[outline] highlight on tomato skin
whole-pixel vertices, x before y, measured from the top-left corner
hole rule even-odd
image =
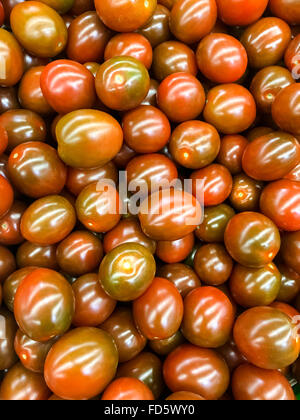
[[[183,415],[197,410],[197,401],[300,400],[300,0],[0,0],[0,401],[97,400],[104,414],[124,414],[122,400],[134,418],[147,400],[158,410],[185,407],[184,401],[190,401]]]

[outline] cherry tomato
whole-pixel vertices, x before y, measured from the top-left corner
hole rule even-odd
[[[300,231],[295,232],[287,233],[283,235],[282,240],[281,254],[283,258],[285,263],[299,274],[300,274]]]
[[[158,241],[156,250],[156,254],[163,262],[171,264],[178,263],[186,259],[192,251],[194,247],[195,242],[195,238],[193,232],[181,239],[174,241]]]
[[[7,111],[20,108],[20,105],[18,101],[17,95],[17,91],[15,87],[0,87],[0,114],[2,114]]]
[[[112,382],[106,389],[101,399],[102,400],[119,400],[117,401],[124,400],[128,401],[131,400],[154,400],[153,394],[149,388],[141,381],[135,378],[119,378]]]
[[[226,204],[220,204],[219,206],[207,207],[204,212],[204,219],[202,223],[198,226],[195,232],[196,236],[201,240],[205,242],[223,242],[226,228],[229,221],[235,214],[234,210]]]
[[[225,345],[217,349],[218,353],[222,355],[222,356],[226,362],[230,370],[230,372],[232,372],[239,366],[247,362],[246,358],[244,357],[238,349],[236,344],[232,336],[230,338]]]
[[[25,240],[21,234],[20,227],[21,219],[27,207],[26,204],[20,201],[14,201],[11,208],[8,213],[5,214],[0,220],[0,244],[7,246],[13,245],[17,245],[23,242]]]
[[[19,286],[25,278],[35,270],[36,270],[36,267],[27,267],[14,271],[11,275],[7,277],[3,285],[3,299],[7,308],[12,312],[14,311],[14,301],[16,292]]]
[[[1,371],[6,370],[4,369],[9,369],[16,363],[18,358],[15,352],[14,347],[14,341],[16,333],[18,328],[13,315],[8,311],[4,308],[0,308],[1,322],[1,330],[5,332],[5,337],[2,336],[0,343],[0,367]]]
[[[297,35],[290,43],[285,53],[285,64],[288,69],[294,74],[298,77],[299,75],[299,65],[300,45],[300,35]]]
[[[223,22],[228,25],[237,26],[247,26],[257,21],[263,14],[268,4],[268,0],[216,0],[218,8],[219,16]]]
[[[5,17],[5,13],[4,8],[2,2],[0,2],[0,26],[2,26],[4,22]]]
[[[88,11],[96,10],[95,9],[94,1],[92,0],[75,0],[73,5],[69,12],[71,15],[78,16]]]
[[[11,208],[13,204],[14,197],[14,193],[11,185],[7,179],[0,175],[0,194],[1,198],[0,205],[0,217],[3,217]]]
[[[281,302],[291,302],[296,298],[300,291],[300,275],[290,268],[283,264],[278,264],[278,268],[280,272],[281,276],[281,284],[279,293],[277,299]]]
[[[149,345],[152,350],[157,354],[161,356],[166,356],[169,354],[179,346],[185,342],[185,339],[179,329],[175,334],[170,337],[166,339],[160,340],[153,340],[149,342]]]
[[[240,135],[227,135],[222,138],[221,142],[220,151],[217,158],[218,162],[219,163],[224,166],[229,170],[232,175],[236,175],[242,173],[242,160],[243,154],[248,143],[247,139]]]
[[[270,8],[272,13],[277,16],[284,20],[290,24],[300,24],[300,15],[299,6],[297,0],[270,0]]]
[[[300,124],[299,126],[300,116],[299,108],[298,104],[300,103],[300,85],[295,83],[282,90],[276,97],[273,104],[272,109],[272,115],[275,122],[282,130],[287,131],[297,136],[300,136]],[[284,110],[284,112],[281,111]]]
[[[19,44],[16,39],[11,33],[4,29],[0,27],[0,40],[1,56],[2,58],[1,67],[5,70],[1,70],[0,81],[1,86],[9,87],[14,85],[19,82],[23,74],[24,70],[24,59],[22,50]]]
[[[170,11],[162,4],[158,4],[151,18],[147,21],[145,25],[139,28],[138,32],[149,40],[153,48],[164,42],[171,40],[171,34],[169,26]]]
[[[26,241],[18,248],[16,256],[18,266],[23,268],[33,266],[44,268],[54,269],[58,269],[56,257],[56,245],[50,245],[42,246],[44,245],[39,245]]]
[[[248,211],[257,211],[259,208],[259,202],[264,185],[264,183],[253,179],[242,173],[243,174],[237,175],[233,179],[233,184],[232,191],[229,198],[233,208],[239,212]]]

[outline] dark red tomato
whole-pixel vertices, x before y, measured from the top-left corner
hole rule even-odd
[[[180,73],[175,73],[168,76],[159,86],[157,94],[157,100],[159,108],[173,121],[179,123],[197,118],[201,113],[205,104],[205,93],[202,85],[197,78],[191,74],[182,72]]]
[[[66,115],[59,120],[56,127],[56,133],[58,144],[58,152],[62,160],[69,166],[76,168],[92,169],[103,166],[115,157],[122,147],[123,137],[122,129],[119,124],[110,114],[96,110],[78,110]]]
[[[3,217],[11,208],[13,203],[14,197],[14,193],[11,185],[7,179],[0,175],[0,198],[1,196],[0,205],[0,217]]]
[[[5,401],[29,401],[48,400],[51,394],[50,390],[48,389],[44,379],[43,375],[31,371],[26,369],[21,363],[18,363],[9,370],[6,375],[1,385],[0,390],[0,400]]]
[[[281,302],[274,302],[269,306],[271,307],[279,310],[285,314],[292,319],[294,326],[295,324],[299,326],[300,314],[294,307],[285,303]]]
[[[232,188],[232,177],[229,171],[224,166],[217,164],[213,164],[211,165],[199,170],[192,173],[191,178],[193,181],[193,195],[201,198],[204,193],[204,206],[213,206],[218,205],[224,202],[229,196],[231,192]]]
[[[95,0],[95,4],[96,10],[100,18],[104,23],[107,26],[117,32],[133,32],[145,24],[150,19],[154,12],[158,2],[154,0],[143,1],[145,0],[127,0],[120,2],[116,2],[113,0]]]
[[[24,59],[22,50],[19,44],[16,39],[11,33],[4,29],[0,28],[0,37],[1,59],[1,64],[2,70],[0,76],[0,85],[5,87],[9,87],[14,85],[18,83],[23,75],[24,69]]]
[[[37,66],[29,69],[24,75],[19,86],[19,89],[18,93],[20,102],[23,108],[27,109],[42,115],[47,115],[53,112],[51,107],[46,100],[42,91],[40,81],[42,73],[45,67],[43,66]]]
[[[94,83],[94,78],[90,71],[80,64],[74,61],[68,60],[56,60],[45,67],[41,75],[41,88],[46,100],[57,113],[64,114],[74,111],[78,109],[92,108],[96,100],[95,88]]]
[[[276,97],[272,107],[272,114],[274,121],[282,130],[290,132],[298,137],[300,134],[300,85],[297,83],[293,83],[295,84],[289,86],[282,90]]]
[[[152,62],[152,47],[149,41],[143,36],[139,34],[135,33],[122,33],[114,36],[108,43],[105,49],[105,53],[104,57],[106,61],[114,57],[127,56],[132,57],[140,61],[144,64],[147,69],[150,69]]]
[[[290,134],[282,132],[275,132],[258,138],[250,143],[246,148],[243,157],[243,168],[247,175],[257,180],[264,181],[273,181],[282,178],[286,175],[296,166],[300,159],[300,147],[298,141]]]
[[[115,400],[119,401],[124,400],[128,401],[133,400],[135,401],[140,400],[155,400],[152,391],[141,381],[135,378],[120,378],[113,381],[106,389],[102,396],[101,400]]]
[[[157,354],[161,356],[166,356],[169,354],[179,346],[185,342],[185,339],[179,329],[174,335],[166,339],[162,340],[153,340],[149,342],[149,345],[152,350]]]
[[[182,332],[185,338],[191,343],[200,347],[209,348],[217,348],[223,346],[229,339],[233,328],[235,312],[231,303],[225,294],[216,288],[212,287],[200,287],[189,293],[184,302],[184,314],[182,326]]]
[[[269,5],[270,3],[270,7],[272,14],[273,14],[284,20],[290,24],[295,25],[299,25],[300,23],[300,16],[299,5],[297,0],[270,0]]]
[[[35,56],[42,57],[52,57],[56,56],[62,52],[66,46],[68,33],[66,26],[61,16],[52,8],[40,2],[30,1],[19,4],[13,8],[10,18],[11,27],[14,34],[23,47],[30,53]]]
[[[84,68],[85,67],[91,72],[94,77],[95,78],[100,67],[100,64],[96,62],[85,62],[84,64]],[[103,105],[103,111],[104,109],[105,108],[103,104],[101,104],[100,100],[97,100],[96,106],[100,108],[100,104],[101,105],[101,110]]]
[[[236,321],[234,329],[234,339],[239,349],[249,362],[260,368],[267,369],[279,369],[284,368],[292,364],[299,357],[299,344],[297,334],[295,334],[295,327],[289,317],[279,310],[269,307],[264,306],[252,308],[243,313]]]
[[[14,341],[17,330],[17,325],[14,316],[8,311],[4,307],[0,309],[1,323],[1,327],[2,337],[0,343],[0,367],[1,371],[9,369],[17,362],[18,358],[15,352],[14,347]],[[5,337],[3,337],[3,332],[5,333]]]
[[[28,275],[20,284],[15,295],[14,306],[14,312],[16,320],[20,328],[27,336],[36,341],[45,342],[57,336],[64,334],[70,327],[74,313],[75,305],[74,296],[72,288],[65,278],[55,271],[47,269],[37,269]]]
[[[69,12],[71,15],[78,16],[88,11],[92,11],[95,10],[94,1],[92,0],[74,0],[74,2],[73,6],[70,10]]]
[[[199,278],[193,269],[187,265],[178,263],[176,264],[168,264],[158,268],[157,273],[159,277],[165,278],[174,284],[184,299],[188,294],[189,292],[201,286],[201,282]]]
[[[32,340],[25,334],[20,330],[18,330],[15,339],[14,345],[16,353],[24,367],[29,370],[38,373],[44,373],[44,368],[45,360],[48,353],[55,341],[55,339],[49,341],[44,343],[39,342]]]
[[[55,10],[60,14],[63,15],[69,11],[73,5],[74,4],[74,0],[42,0],[41,2],[47,5]]]
[[[8,136],[8,146],[7,150],[10,152],[17,146],[20,144],[32,141],[45,142],[47,132],[45,123],[43,119],[37,114],[29,110],[21,109],[15,109],[3,113],[0,117],[0,124],[6,129]]]
[[[296,76],[296,77],[300,76],[299,60],[300,54],[300,34],[299,34],[291,41],[285,53],[285,64],[288,69],[293,73],[294,77]]]
[[[243,154],[248,143],[247,139],[240,135],[228,135],[223,137],[221,142],[220,151],[217,159],[220,164],[224,166],[229,170],[232,175],[236,175],[242,172],[242,160]]]
[[[232,206],[239,212],[248,211],[257,211],[259,208],[259,203],[261,194],[264,187],[264,183],[255,180],[242,173],[243,174],[237,175],[233,178],[233,186],[231,194],[229,198]]]
[[[139,217],[142,228],[146,235],[155,240],[172,241],[180,239],[194,231],[200,223],[202,216],[202,211],[200,203],[190,193],[183,191],[171,189],[168,189],[151,194],[148,199],[144,200],[140,208]]]
[[[278,229],[270,219],[259,213],[253,212],[245,212],[234,216],[228,224],[225,233],[225,243],[228,251],[237,262],[247,267],[254,268],[258,268],[268,264],[273,260],[279,251],[280,247],[280,235]]]
[[[93,169],[79,169],[68,167],[68,174],[66,184],[66,186],[71,193],[75,196],[78,196],[85,187],[92,183],[96,181],[100,181],[106,179],[112,180],[116,185],[118,181],[118,172],[116,167],[113,162],[109,162],[101,167]]]
[[[296,231],[300,230],[300,182],[284,179],[270,184],[263,190],[260,201],[261,211],[275,223],[279,229],[287,231]]]
[[[9,158],[8,165],[9,176],[13,184],[19,192],[30,197],[37,198],[53,194],[59,194],[63,188],[65,184],[67,176],[67,170],[64,164],[59,158],[55,149],[46,144],[38,142],[27,142],[16,147],[12,152]]]
[[[152,47],[154,48],[162,43],[167,41],[171,39],[171,34],[169,26],[170,11],[162,4],[158,4],[151,18],[147,21],[145,25],[140,28],[138,32],[148,39]]]
[[[0,283],[3,283],[6,278],[16,270],[16,261],[14,256],[11,251],[7,248],[3,246],[0,246]]]
[[[192,44],[201,40],[205,36],[210,33],[215,25],[217,18],[217,8],[215,0],[177,0],[171,10],[170,21],[170,29],[174,36],[179,40],[187,44]]]
[[[233,372],[236,368],[242,364],[247,362],[246,358],[241,354],[236,345],[232,336],[231,336],[229,340],[225,345],[221,347],[217,350],[222,356],[226,362],[230,370],[230,372]]]
[[[59,244],[56,255],[57,257],[57,261],[62,271],[72,276],[77,277],[92,272],[98,268],[103,257],[103,247],[101,241],[92,233],[85,231],[76,231],[71,234]]]
[[[108,319],[114,310],[116,305],[116,301],[109,297],[102,288],[99,282],[97,274],[87,274],[80,277],[74,282],[72,286],[75,298],[75,311],[72,323],[77,327],[84,326],[96,327]]]
[[[17,245],[23,242],[24,238],[22,237],[20,229],[20,225],[21,219],[28,205],[20,201],[14,201],[14,202],[9,212],[0,219],[0,244],[7,246],[13,245]]]
[[[195,400],[205,400],[204,398],[197,394],[195,394],[191,392],[182,391],[178,391],[170,395],[165,399],[168,400],[178,400],[182,401],[186,400],[190,401]]]
[[[300,275],[293,270],[289,267],[283,264],[278,264],[278,268],[282,277],[281,282],[280,290],[277,299],[281,302],[291,302],[296,298],[300,291]]]
[[[287,23],[280,19],[272,17],[268,17],[260,20],[247,28],[244,32],[241,38],[242,43],[246,49],[248,56],[250,66],[254,68],[260,68],[275,65],[281,60],[291,40],[291,29]]]
[[[238,367],[233,376],[232,381],[232,388],[235,400],[248,401],[292,401],[296,399],[292,388],[288,381],[279,371],[273,370],[267,370],[256,367],[249,364],[243,364],[242,366]]]
[[[181,262],[185,260],[189,255],[192,252],[195,242],[194,232],[189,234],[181,239],[174,241],[160,241],[157,243],[156,256],[166,263],[172,264]]]
[[[261,70],[257,73],[253,79],[251,84],[250,89],[255,99],[257,106],[265,113],[271,114],[272,105],[278,93],[283,89],[295,82],[291,72],[283,67],[277,66],[270,66]]]
[[[197,65],[196,58],[194,51],[183,43],[175,41],[168,41],[164,42],[156,47],[153,54],[153,65],[152,67],[156,80],[161,81],[167,77],[172,74],[181,72],[190,73],[194,76],[196,76],[198,71]]]
[[[125,114],[122,121],[124,140],[131,149],[138,153],[155,153],[161,150],[169,141],[171,130],[170,124],[167,118],[159,109],[152,106],[147,106],[143,105]]]
[[[26,209],[21,221],[21,233],[25,239],[36,244],[43,245],[51,245],[62,241],[74,228],[76,220],[75,210],[68,200],[62,196],[52,195],[37,200]]]
[[[24,52],[24,61],[25,71],[27,71],[32,68],[34,67],[38,67],[42,66],[43,67],[47,65],[50,61],[50,58],[45,58],[39,57],[32,55],[25,51]]]
[[[235,26],[247,26],[257,21],[263,14],[268,4],[268,0],[216,0],[219,16],[223,22],[228,25]]]
[[[299,274],[300,274],[300,231],[295,231],[297,232],[285,233],[282,237],[282,241],[281,254],[286,265],[291,268]]]
[[[18,248],[16,256],[18,267],[27,267],[34,266],[52,269],[58,269],[56,258],[56,246],[54,245],[43,246],[39,245],[29,242],[25,242]]]
[[[269,127],[259,126],[248,131],[247,135],[246,135],[248,142],[251,142],[262,136],[275,132],[273,131],[275,130]]]
[[[203,75],[215,83],[233,83],[241,79],[247,69],[248,59],[246,51],[243,45],[235,38],[226,34],[213,33],[205,37],[199,44],[196,55],[198,66]]]
[[[158,0],[158,3],[171,10],[174,5],[176,1],[177,0]]]
[[[80,222],[88,229],[94,232],[100,233],[107,232],[115,227],[119,222],[121,217],[119,213],[119,195],[114,186],[110,186],[106,191],[106,186],[98,183],[99,182],[93,182],[83,189],[76,201],[76,206],[77,216]]]
[[[87,11],[73,20],[68,30],[68,36],[67,55],[70,59],[83,64],[87,62],[100,62],[103,60],[105,47],[112,35],[111,31],[107,28],[105,26],[94,11]]]
[[[7,111],[20,108],[20,105],[18,101],[17,95],[17,91],[15,87],[0,87],[0,114],[2,114]]]
[[[178,126],[173,132],[170,140],[169,151],[176,162],[185,167],[191,169],[199,169],[208,165],[214,161],[218,154],[220,149],[220,137],[216,129],[212,126],[204,122],[194,120],[196,121],[188,121]]]
[[[0,2],[0,26],[2,26],[4,22],[5,17],[5,13],[4,8],[2,2]]]
[[[213,286],[218,286],[225,283],[229,278],[231,274],[233,267],[233,262],[231,258],[227,252],[224,246],[220,244],[206,244],[198,249],[195,255],[194,262],[194,268],[199,277],[201,281],[208,285]]]
[[[236,265],[230,279],[230,287],[231,293],[235,301],[240,305],[244,307],[267,306],[276,300],[280,290],[281,280],[281,275],[276,266],[272,262],[262,268],[247,268],[240,265]]]
[[[152,79],[150,79],[150,87],[147,95],[141,104],[142,105],[150,105],[156,107],[157,105],[157,93],[159,85],[159,84],[156,80]]]
[[[115,375],[118,363],[118,354],[116,346],[111,336],[101,329],[91,328],[86,327],[72,330],[57,341],[51,349],[46,359],[44,375],[47,384],[53,393],[64,399],[73,400],[85,400],[95,397],[101,393],[112,380]]]
[[[1,124],[0,127],[0,156],[4,153],[8,145],[8,135],[5,129]]]
[[[177,288],[170,282],[163,278],[155,278],[144,294],[134,301],[133,306],[133,316],[138,329],[146,338],[152,340],[165,339],[170,337],[176,333],[179,329],[183,318],[183,300]]]
[[[7,308],[12,312],[14,311],[14,302],[15,294],[19,286],[24,279],[36,269],[36,267],[27,267],[18,270],[12,273],[11,275],[7,277],[3,285],[3,299]]]
[[[173,392],[177,392],[183,390],[201,395],[208,400],[216,400],[222,397],[228,388],[230,380],[229,370],[223,358],[214,351],[209,349],[204,349],[188,344],[186,344],[179,347],[168,356],[164,364],[163,371],[165,381],[169,389]],[[202,368],[198,369],[200,365]]]
[[[225,230],[230,220],[235,214],[234,210],[226,204],[222,204],[218,206],[206,207],[204,213],[204,219],[200,225],[197,228],[195,232],[196,236],[202,241],[211,243],[216,242],[223,242],[224,238]]]
[[[207,97],[207,102],[204,111],[204,117],[206,121],[214,126],[219,131],[225,134],[236,134],[247,130],[253,123],[256,117],[256,106],[254,98],[246,88],[237,84],[226,84],[217,86],[210,90]]]

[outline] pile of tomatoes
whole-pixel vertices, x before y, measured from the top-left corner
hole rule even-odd
[[[154,400],[295,400],[294,386],[300,378],[300,83],[300,0],[0,0],[0,400]],[[129,182],[147,185],[138,215],[120,208],[131,196],[120,200],[119,174],[125,170]],[[163,180],[169,184],[177,180],[191,180],[192,191],[160,186]],[[99,189],[102,180],[111,180],[111,188]],[[186,220],[196,215],[192,224]]]

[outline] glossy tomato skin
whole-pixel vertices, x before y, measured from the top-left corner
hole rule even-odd
[[[169,338],[179,330],[183,316],[183,303],[182,298],[176,287],[170,282],[163,278],[155,278],[145,293],[133,302],[133,314],[137,327],[145,337],[151,340]],[[168,308],[168,317],[166,312],[166,308]]]
[[[114,228],[119,222],[121,217],[119,213],[119,194],[113,185],[106,191],[102,184],[94,182],[84,188],[77,198],[76,205],[77,216],[81,223],[88,229],[94,232],[103,233],[101,232],[106,232]]]
[[[101,328],[112,336],[118,348],[119,358],[120,363],[123,363],[133,359],[142,352],[146,345],[147,340],[137,328],[135,324],[131,308],[123,306],[118,306],[111,316],[101,324]]]
[[[249,364],[243,364],[242,366],[238,367],[233,376],[233,384],[232,382],[233,393],[236,400],[251,401],[291,401],[295,400],[295,395],[287,379],[279,372],[275,370],[267,370],[259,368]]]
[[[279,62],[282,58],[288,45],[291,40],[291,31],[289,25],[281,19],[271,17],[267,18],[264,18],[255,23],[247,28],[244,32],[241,39],[242,44],[245,46],[248,56],[250,66],[259,69],[265,67],[274,65]]]
[[[231,26],[246,26],[251,24],[257,21],[263,14],[268,4],[268,0],[216,0],[218,8],[219,16],[224,23]]]
[[[29,241],[41,245],[52,245],[61,241],[73,230],[76,220],[75,210],[68,200],[61,196],[55,195],[51,195],[37,200],[26,209],[21,221],[21,231],[24,238]],[[55,219],[52,218],[56,215]]]
[[[8,143],[8,137],[7,133],[5,129],[1,124],[0,127],[0,156],[4,153],[7,147]]]
[[[14,87],[0,87],[0,114],[2,114],[7,111],[20,108],[20,105],[18,101],[16,88]]]
[[[262,193],[260,204],[262,213],[271,219],[276,224],[279,229],[287,231],[296,231],[300,230],[300,187],[299,182],[283,179],[268,185]]]
[[[264,306],[249,309],[238,318],[234,327],[234,339],[239,349],[249,362],[260,368],[267,369],[280,369],[290,365],[298,358],[299,350],[298,338],[294,333],[294,327],[290,318],[282,312],[273,308]]]
[[[147,237],[142,231],[139,223],[137,219],[131,218],[120,220],[117,226],[108,232],[104,237],[103,244],[104,250],[106,254],[118,246],[122,244],[131,243],[137,243],[143,246],[149,250],[154,255],[156,248],[156,242]]]
[[[181,72],[171,74],[163,80],[158,89],[157,96],[158,107],[167,115],[170,120],[179,123],[197,118],[201,113],[205,104],[205,93],[202,85],[199,80],[190,73]]]
[[[268,66],[259,71],[255,76],[252,81],[250,88],[250,90],[254,97],[257,105],[259,109],[265,113],[271,114],[272,105],[277,95],[281,90],[294,83],[295,81],[290,71],[283,67],[277,66]]]
[[[227,135],[222,138],[221,142],[220,149],[217,159],[218,163],[224,166],[229,170],[232,175],[236,175],[242,172],[242,157],[245,149],[248,144],[247,139],[243,136],[239,135]]]
[[[1,385],[0,390],[0,399],[4,401],[31,401],[46,400],[50,397],[51,393],[46,384],[43,375],[36,373],[26,369],[21,363],[18,363],[10,369],[7,373]]]
[[[252,268],[259,268],[270,263],[275,257],[279,251],[281,241],[279,231],[273,222],[268,218],[260,213],[252,212],[244,212],[233,217],[228,224],[225,233],[225,244],[228,251],[231,255],[239,264]]]
[[[245,87],[235,84],[226,84],[224,85],[219,85],[210,90],[207,97],[207,102],[204,111],[204,117],[207,122],[211,124],[220,132],[227,134],[236,134],[246,130],[252,125],[256,117],[256,105],[252,95]]]
[[[169,151],[176,162],[185,167],[191,169],[199,169],[212,163],[218,155],[220,148],[220,136],[214,127],[202,121],[189,121],[179,125],[173,132],[169,144]]]
[[[65,184],[67,175],[67,169],[64,164],[60,159],[55,149],[48,145],[40,142],[27,142],[16,147],[12,152],[9,158],[8,165],[8,170],[11,181],[18,191],[25,195],[35,198],[39,198],[45,196],[53,194],[59,194],[62,190]]]
[[[284,264],[278,264],[278,268],[282,277],[281,280],[281,285],[279,293],[276,299],[282,302],[291,302],[296,298],[300,291],[300,275],[290,268]]]
[[[217,164],[213,164],[192,173],[191,178],[193,181],[193,195],[201,197],[202,190],[204,195],[204,206],[215,206],[223,203],[229,196],[231,192],[232,188],[232,177],[228,169],[221,165]],[[197,180],[204,180],[204,185],[203,190],[201,183],[198,187]]]
[[[202,215],[202,211],[200,203],[188,192],[170,189],[156,192],[143,201],[140,209],[139,218],[143,230],[146,235],[155,240],[164,240],[171,241],[180,239],[193,232],[200,223]]]
[[[14,341],[17,330],[17,325],[15,321],[14,316],[8,311],[4,308],[0,308],[0,313],[3,324],[3,328],[5,328],[6,336],[4,339],[1,339],[0,346],[0,366],[1,370],[9,369],[16,363],[18,358],[15,352],[14,347]]]
[[[229,368],[231,373],[239,366],[247,362],[247,360],[241,353],[238,349],[234,340],[232,336],[230,338],[225,345],[217,349],[218,353],[223,357]]]
[[[138,153],[144,154],[147,153],[155,153],[161,150],[168,143],[171,133],[171,129],[170,124],[165,114],[157,108],[149,105],[142,105],[133,110],[126,113],[123,118],[122,124],[125,142],[131,149]]]
[[[117,373],[117,377],[132,377],[141,380],[153,393],[153,394],[157,400],[160,397],[163,390],[164,386],[162,375],[162,363],[158,357],[152,353],[148,352],[142,352],[137,356],[133,359],[127,362],[120,365]]]
[[[95,10],[95,6],[93,0],[75,0],[73,5],[69,12],[71,15],[78,16],[88,11],[90,11]]]
[[[88,11],[82,14],[81,14],[72,21],[68,31],[68,37],[67,54],[69,58],[82,64],[89,62],[98,62],[103,60],[105,48],[113,33],[107,28],[105,26],[94,11]]]
[[[204,213],[204,219],[202,223],[198,226],[195,232],[197,238],[202,241],[211,243],[216,242],[223,242],[224,238],[225,230],[231,218],[235,215],[235,211],[231,207],[226,204],[221,204],[219,205],[205,208]]]
[[[184,314],[182,326],[182,332],[185,338],[191,343],[203,348],[217,348],[223,346],[229,339],[234,323],[234,311],[231,303],[224,293],[213,287],[200,287],[189,293],[184,302]]]
[[[194,233],[190,233],[190,234],[176,241],[158,241],[156,251],[156,256],[161,260],[166,263],[171,264],[178,263],[185,260],[193,250],[195,242],[195,238]]]
[[[72,289],[68,282],[58,273],[52,270],[46,269],[37,269],[31,273],[22,281],[17,290],[14,302],[14,313],[18,324],[20,328],[27,336],[36,341],[46,342],[53,338],[66,332],[70,327],[74,312],[75,307],[74,296]],[[43,301],[43,307],[39,304]]]
[[[106,46],[104,58],[108,60],[114,57],[129,56],[135,58],[143,63],[148,70],[150,69],[152,62],[152,55],[153,57],[152,48],[150,42],[143,36],[139,34],[135,33],[124,33],[116,35],[110,40]]]
[[[5,13],[4,8],[2,2],[0,2],[0,26],[2,26],[4,22],[5,17]]]
[[[100,394],[114,377],[117,368],[118,360],[118,354],[116,346],[111,336],[104,331],[100,329],[86,327],[72,330],[57,341],[51,349],[46,360],[44,373],[46,382],[51,390],[61,398],[71,400],[83,400],[92,398]],[[89,368],[91,364],[94,366],[92,370]]]
[[[30,53],[35,56],[42,57],[54,57],[61,53],[65,47],[67,42],[67,29],[63,20],[55,10],[48,6],[40,2],[31,1],[18,4],[12,11],[10,18],[11,27],[14,34],[23,47]],[[43,31],[40,30],[42,26]]]
[[[196,57],[198,66],[202,74],[210,80],[216,83],[233,83],[242,78],[247,69],[248,59],[246,51],[243,45],[238,40],[231,36],[226,34],[217,34],[213,33],[206,36],[200,43],[198,47]]]
[[[246,137],[249,143],[250,142],[251,142],[262,136],[272,133],[275,130],[271,128],[263,126],[258,126],[260,127],[256,127],[248,131]]]
[[[123,135],[122,130],[119,124],[113,117],[106,113],[96,110],[78,110],[66,115],[59,120],[56,127],[56,133],[58,144],[58,152],[62,160],[69,166],[74,168],[91,169],[103,166],[115,157],[121,148],[123,140]]]
[[[17,245],[23,242],[24,240],[23,236],[21,235],[20,226],[21,219],[27,207],[26,204],[20,201],[14,201],[11,208],[8,213],[5,214],[0,220],[0,244],[7,246],[13,245]]]
[[[1,86],[10,87],[14,85],[19,82],[23,74],[24,70],[24,59],[22,50],[19,44],[16,39],[11,33],[4,29],[0,27],[0,39],[1,55],[3,58],[3,63],[6,72],[1,72],[0,81]]]
[[[14,192],[10,183],[7,179],[2,176],[0,176],[0,194],[1,198],[0,207],[0,217],[3,217],[11,208],[13,204],[14,196]]]
[[[119,378],[112,382],[106,389],[102,396],[101,400],[118,400],[116,401],[125,400],[143,400],[145,401],[150,400],[154,400],[153,394],[149,388],[141,381],[135,378]]]
[[[209,349],[202,349],[190,344],[186,344],[179,347],[170,354],[165,361],[163,371],[165,381],[168,387],[173,393],[184,389],[189,392],[197,393],[207,399],[212,400],[216,400],[223,396],[229,385],[229,370],[223,358],[214,351]],[[200,365],[205,366],[205,370],[195,368]],[[208,372],[212,373],[208,376],[212,379],[207,380],[207,376]]]
[[[148,39],[152,47],[154,48],[160,44],[167,41],[171,40],[171,34],[169,26],[170,11],[162,4],[158,4],[152,16],[146,23],[146,24],[139,29],[138,32]]]
[[[299,57],[300,51],[300,34],[298,34],[290,43],[287,49],[286,50],[284,58],[285,64],[286,66],[289,70],[297,75],[299,75],[298,57]]]
[[[150,86],[150,79],[148,71],[142,62],[132,57],[123,56],[121,57],[114,57],[108,60],[103,64],[100,67],[95,80],[96,86],[96,91],[99,98],[108,108],[120,111],[126,111],[135,108],[140,105],[148,93]]]
[[[72,323],[77,327],[86,326],[93,327],[97,327],[109,317],[115,309],[116,301],[110,298],[104,291],[99,283],[97,274],[91,273],[80,277],[73,283],[72,287],[75,299],[75,311]]]
[[[299,274],[300,274],[300,235],[299,230],[295,232],[286,233],[282,236],[282,240],[281,255],[286,265],[291,268]]]
[[[229,198],[233,208],[239,212],[250,211],[257,211],[259,208],[259,202],[264,185],[264,183],[253,179],[242,173],[243,174],[237,175],[233,178],[233,184],[232,191]]]
[[[298,26],[300,23],[300,15],[299,6],[297,0],[293,0],[289,1],[285,0],[270,0],[270,7],[272,14],[273,14],[284,20],[288,23],[293,25],[297,24]]]
[[[2,282],[11,274],[15,271],[16,267],[16,261],[14,256],[11,251],[7,248],[3,246],[0,246],[0,283],[4,283]]]
[[[199,248],[195,255],[194,262],[194,268],[199,277],[201,281],[208,285],[213,286],[217,286],[225,283],[229,278],[231,274],[233,267],[233,261],[227,252],[224,246],[220,244],[213,243],[211,244],[207,244]]]
[[[41,267],[57,270],[58,266],[56,258],[56,245],[38,245],[31,242],[26,241],[18,248],[16,256],[17,263],[20,268],[30,267],[31,266]]]
[[[204,398],[197,394],[190,392],[180,391],[172,394],[167,397],[166,400],[179,400],[181,401],[186,400],[190,401],[195,400],[205,400]]]
[[[140,244],[128,243],[118,246],[108,253],[104,258],[100,266],[99,275],[99,280],[106,293],[113,298],[120,301],[130,301],[136,299],[144,293],[153,281],[155,273],[156,266],[154,258],[150,251]]]
[[[156,80],[152,79],[150,79],[150,87],[147,95],[141,104],[142,105],[150,105],[156,107],[157,105],[157,92],[159,85],[159,84]]]
[[[278,126],[283,130],[291,133],[297,136],[300,136],[299,120],[300,122],[300,114],[298,105],[300,102],[300,87],[298,83],[294,83],[294,84],[287,87],[280,92],[276,97],[274,102],[272,106],[272,113],[273,119]],[[284,109],[284,112],[281,110]]]
[[[3,299],[7,308],[12,312],[14,311],[14,300],[16,292],[19,286],[24,279],[36,269],[36,267],[25,267],[13,272],[10,276],[7,277],[3,285]]]
[[[280,290],[281,280],[281,275],[276,266],[272,263],[260,269],[252,268],[247,268],[240,265],[236,265],[230,279],[230,287],[231,293],[235,301],[240,305],[247,308],[258,306],[267,306],[276,300]]]
[[[181,72],[190,73],[195,77],[198,71],[195,53],[194,53],[192,49],[180,42],[176,41],[166,41],[156,47],[153,54],[153,64],[152,68],[155,76],[155,79],[161,82],[167,77],[172,74]]]
[[[170,29],[174,36],[179,40],[187,44],[192,44],[199,41],[213,29],[217,19],[217,8],[215,0],[177,0],[171,10],[170,21]]]
[[[168,264],[158,268],[157,273],[159,277],[165,278],[174,284],[184,299],[188,294],[189,292],[201,286],[201,282],[195,271],[192,268],[185,264],[179,263],[175,263],[173,264]]]
[[[157,5],[157,0],[152,0],[145,2],[142,0],[137,0],[131,1],[127,0],[121,3],[117,3],[112,0],[95,0],[95,5],[97,13],[106,26],[117,32],[133,32],[145,24],[150,19],[154,12]]]
[[[169,354],[179,346],[185,342],[185,339],[179,329],[175,334],[170,337],[166,339],[160,340],[153,340],[149,342],[149,345],[152,350],[153,351],[157,354],[161,356],[166,356]]]
[[[43,66],[38,66],[29,69],[24,75],[22,79],[20,84],[18,93],[20,102],[23,108],[27,109],[42,115],[47,115],[52,113],[53,111],[51,107],[45,98],[41,88],[41,75],[45,67]]]

